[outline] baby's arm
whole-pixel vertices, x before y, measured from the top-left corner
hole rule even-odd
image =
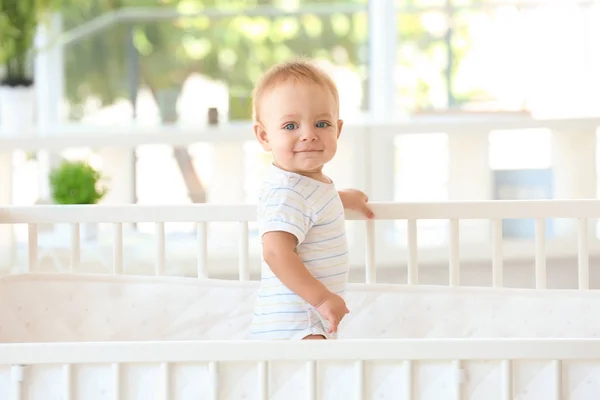
[[[331,291],[310,273],[294,250],[298,240],[293,234],[282,231],[273,231],[263,234],[263,258],[273,272],[285,286],[298,295],[314,307],[330,322],[329,333],[335,333],[340,322],[349,311],[343,299]]]
[[[295,251],[294,251],[297,244],[297,238],[290,233],[282,231],[272,231],[263,234],[263,256],[265,261],[273,272],[285,286],[308,302],[312,306],[317,307],[325,301],[330,293],[326,286],[313,276],[304,265]]]

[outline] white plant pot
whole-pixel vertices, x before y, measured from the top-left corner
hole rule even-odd
[[[4,136],[29,136],[34,134],[35,128],[34,116],[35,112],[35,102],[34,87],[18,87],[0,86],[0,134]]]

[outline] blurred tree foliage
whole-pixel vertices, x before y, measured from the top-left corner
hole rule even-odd
[[[81,107],[89,97],[99,98],[99,107],[115,103],[117,99],[130,97],[131,81],[128,48],[131,36],[139,58],[137,69],[142,84],[158,97],[160,92],[178,93],[190,74],[198,73],[227,85],[231,95],[232,114],[241,118],[248,113],[248,96],[255,81],[266,68],[293,55],[303,55],[327,60],[355,69],[364,80],[367,76],[368,30],[367,0],[85,0],[72,0],[76,5],[64,9],[66,29],[70,29],[108,12],[127,7],[161,7],[176,8],[183,12],[193,12],[205,9],[229,12],[230,16],[211,18],[204,16],[122,23],[72,45],[66,51],[67,74],[66,89],[74,120],[83,113]],[[444,91],[448,89],[447,74],[453,81],[472,45],[468,25],[449,19],[445,9],[446,0],[398,0],[397,5],[406,11],[398,14],[398,64],[411,74],[396,84],[401,104],[410,111],[440,107],[440,98],[445,99]],[[335,4],[364,6],[363,11],[355,12],[340,11],[322,15],[310,14],[283,16],[244,16],[243,11],[258,7],[293,7],[308,5],[335,11]],[[453,93],[459,104],[483,93],[460,92]],[[452,0],[459,5],[484,3],[489,0]],[[448,41],[452,52],[451,66],[448,57]],[[445,36],[452,27],[452,38]],[[463,12],[463,21],[469,12]],[[420,6],[430,7],[421,11]]]
[[[163,7],[176,8],[184,12],[193,12],[205,9],[216,9],[233,12],[233,16],[210,18],[205,16],[180,18],[173,20],[148,21],[116,25],[101,33],[74,44],[66,50],[67,75],[66,92],[71,107],[81,106],[90,96],[98,98],[102,105],[113,104],[118,98],[129,98],[128,53],[129,34],[133,34],[133,42],[139,55],[139,71],[141,83],[156,96],[160,90],[178,91],[190,74],[197,73],[226,84],[233,95],[247,96],[251,91],[253,84],[262,72],[271,65],[295,55],[316,57],[353,68],[364,77],[367,53],[368,19],[365,0],[343,1],[365,6],[362,12],[342,12],[325,15],[305,14],[298,16],[245,16],[234,12],[260,6],[285,6],[290,1],[264,0],[89,0],[67,12],[65,16],[66,30],[107,12],[126,7]],[[311,1],[311,5],[332,8],[332,0]],[[241,106],[247,108],[246,102],[238,101]]]
[[[482,10],[463,11],[459,14],[454,10],[445,8],[446,0],[431,1],[432,9],[419,12],[415,0],[404,0],[405,7],[414,11],[400,13],[398,20],[398,63],[415,76],[411,84],[403,85],[399,87],[401,103],[411,111],[458,106],[469,101],[478,93],[463,93],[454,86],[457,75],[460,71],[461,63],[472,49],[473,44],[468,17],[479,14]],[[486,0],[466,0],[461,3],[479,4]],[[443,96],[436,96],[435,92],[442,92]],[[431,70],[436,71],[436,76],[432,77]],[[448,103],[453,100],[453,104]]]

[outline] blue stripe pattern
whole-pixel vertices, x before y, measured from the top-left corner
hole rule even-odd
[[[278,296],[296,296],[296,294],[292,292],[287,292],[283,293],[275,293],[267,295],[258,295],[258,298],[266,298]],[[345,289],[340,291],[334,292],[334,293],[339,295],[340,294],[345,293]]]

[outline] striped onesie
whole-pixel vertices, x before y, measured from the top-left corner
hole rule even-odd
[[[328,184],[317,181],[299,174],[285,171],[271,164],[261,190],[258,205],[258,227],[260,237],[268,231],[286,231],[296,236],[299,243],[296,250],[305,267],[331,291],[343,297],[346,289],[349,269],[347,239],[345,229],[344,209],[338,193],[333,183]],[[329,339],[335,338],[335,334],[327,334],[328,322],[309,304],[282,284],[273,273],[263,258],[261,264],[261,283],[256,302],[250,331],[252,339],[265,340],[298,340],[310,335],[322,335]]]

